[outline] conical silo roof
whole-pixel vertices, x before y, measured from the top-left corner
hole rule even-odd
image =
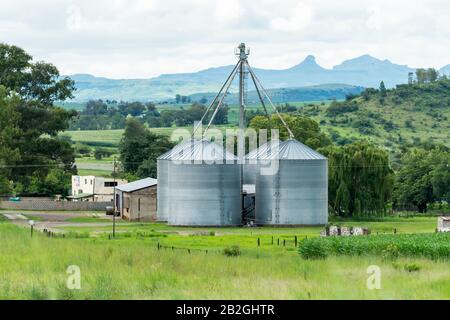
[[[227,151],[221,146],[211,141],[193,139],[176,146],[170,151],[161,156],[159,159],[173,160],[180,161],[190,160],[199,161],[210,161],[229,160],[234,161],[238,158],[231,153]]]
[[[254,150],[247,154],[246,158],[250,160],[268,160],[272,159],[289,160],[326,160],[327,158],[321,154],[300,142],[294,139],[290,139],[285,141],[274,140],[269,142]]]
[[[192,145],[200,142],[200,140],[196,139],[190,139],[187,141],[183,142],[176,145],[170,150],[163,154],[156,159],[161,160],[171,160],[174,155],[178,153],[183,149],[191,147]]]

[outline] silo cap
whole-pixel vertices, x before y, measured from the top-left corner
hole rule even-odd
[[[254,150],[247,154],[246,159],[250,159],[255,160],[255,159],[262,160],[278,159],[283,160],[326,160],[327,158],[313,149],[294,139],[290,139],[285,141],[275,140],[269,142]]]
[[[200,140],[195,139],[191,139],[174,147],[173,149],[159,158],[157,159],[172,160],[178,160],[212,161],[216,161],[229,160],[233,161],[238,160],[236,156],[229,152],[222,146],[210,141],[204,139]]]

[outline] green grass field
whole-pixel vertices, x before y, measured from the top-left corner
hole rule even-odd
[[[0,299],[380,299],[450,299],[450,271],[448,261],[436,261],[420,258],[400,258],[394,262],[384,260],[378,256],[331,256],[323,260],[309,260],[301,258],[292,240],[296,234],[299,238],[317,236],[320,228],[178,228],[154,223],[120,223],[118,237],[112,240],[108,239],[111,228],[87,227],[72,227],[66,229],[76,233],[87,232],[104,232],[94,237],[82,238],[50,238],[38,232],[31,240],[28,229],[21,228],[4,221],[0,221]],[[373,232],[391,233],[393,228],[397,228],[399,233],[422,232],[432,232],[436,219],[425,218],[398,218],[391,221],[354,223],[371,227]],[[66,271],[69,265],[79,265],[81,273],[81,290],[69,290],[66,286],[67,276]],[[381,267],[381,290],[370,290],[366,288],[367,268],[372,265]],[[237,257],[227,257],[222,253],[223,248],[239,244],[242,254]],[[419,270],[415,272],[406,271],[402,265],[419,265]],[[86,219],[75,222],[98,222],[99,219]],[[156,249],[158,242],[167,248]],[[260,237],[261,247],[256,246]],[[287,240],[286,246],[282,246],[283,240]],[[348,221],[341,225],[352,223]]]

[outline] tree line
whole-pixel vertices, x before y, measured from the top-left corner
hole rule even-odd
[[[147,102],[145,103],[137,101],[131,102],[104,101],[100,99],[98,100],[91,100],[86,103],[84,108],[77,115],[70,124],[69,130],[94,130],[117,129],[124,129],[126,123],[127,117],[133,117],[149,127],[153,128],[191,125],[202,117],[206,110],[205,104],[194,103],[187,107],[167,106],[162,110],[158,110],[153,102]],[[212,124],[228,124],[228,106],[222,105],[214,119]],[[212,113],[211,110],[205,119],[205,123]]]

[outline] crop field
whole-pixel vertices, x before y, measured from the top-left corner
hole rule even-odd
[[[37,231],[31,239],[29,230],[0,220],[0,299],[203,299],[412,299],[450,299],[450,274],[449,261],[444,259],[429,259],[422,256],[399,256],[394,259],[386,259],[375,251],[362,255],[330,255],[323,259],[304,259],[295,245],[296,236],[301,247],[303,242],[321,240],[317,236],[321,228],[315,227],[293,228],[177,228],[158,223],[117,223],[117,238],[111,239],[111,226],[97,226],[91,223],[98,222],[99,218],[74,218],[70,220],[83,226],[65,227],[66,236],[49,237]],[[349,242],[360,242],[373,237],[417,237],[410,232],[423,232],[424,237],[432,237],[434,217],[394,219],[383,223],[397,229],[397,235],[375,222],[340,222],[341,225],[363,225],[371,228],[373,236],[344,239]],[[81,287],[78,291],[67,289],[67,268],[74,265],[80,267]],[[367,289],[368,267],[374,265],[381,268],[381,288],[376,290]],[[239,256],[224,255],[224,249],[239,245]],[[376,236],[376,232],[390,234]]]
[[[303,258],[323,258],[329,255],[348,255],[352,256],[371,255],[375,255],[382,256],[386,258],[395,258],[399,256],[412,257],[424,257],[436,260],[439,259],[446,260],[450,259],[450,234],[427,233],[425,234],[379,235],[373,235],[353,238],[345,237],[335,237],[307,239],[303,240],[300,245],[300,252]]]

